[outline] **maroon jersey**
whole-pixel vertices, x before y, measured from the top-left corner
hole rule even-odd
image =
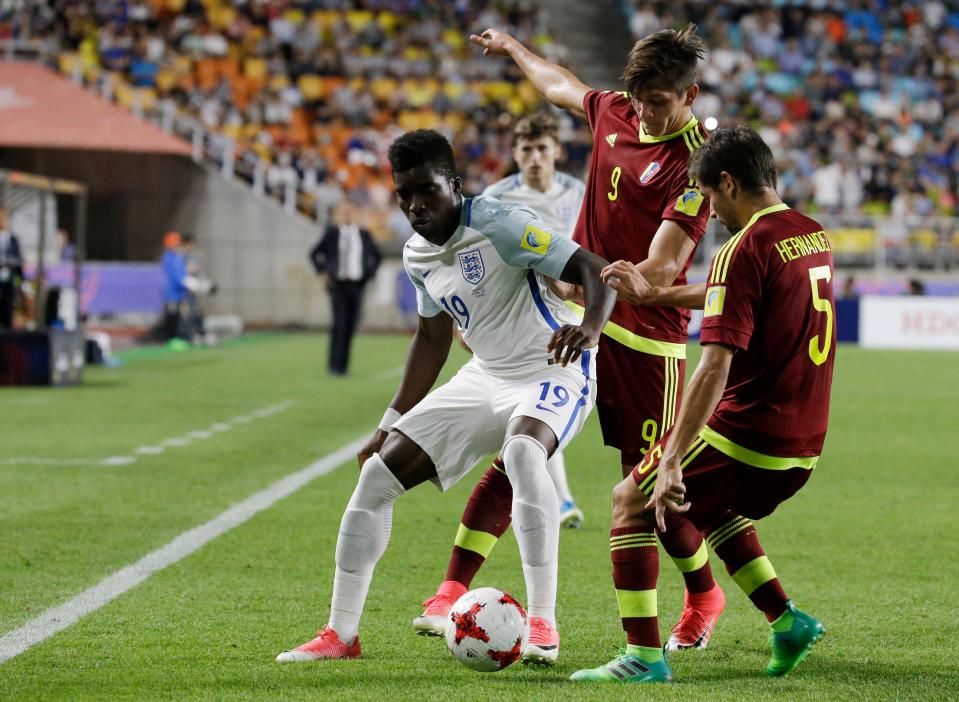
[[[761,211],[715,255],[708,280],[701,343],[721,343],[736,348],[723,397],[707,425],[723,438],[753,452],[776,457],[811,457],[820,455],[827,428],[835,346],[835,322],[832,281],[833,261],[829,242],[820,224],[782,204]]]
[[[584,107],[594,140],[587,190],[573,237],[577,243],[612,262],[621,259],[637,263],[647,258],[651,241],[663,220],[673,220],[698,244],[704,232],[709,212],[708,203],[688,175],[687,162],[692,151],[704,143],[707,133],[694,117],[677,133],[660,137],[645,135],[628,97],[618,92],[589,91],[584,98]],[[666,307],[633,306],[623,301],[616,305],[610,320],[641,336],[674,343],[686,343],[689,311]],[[690,256],[674,284],[685,285]]]

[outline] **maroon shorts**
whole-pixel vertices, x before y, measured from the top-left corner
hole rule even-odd
[[[761,469],[744,464],[726,455],[697,438],[683,460],[683,481],[686,487],[686,501],[691,505],[685,516],[701,531],[709,530],[728,511],[756,520],[770,515],[776,507],[796,493],[808,481],[812,469],[796,467],[783,470]],[[664,442],[659,442],[649,453],[646,459],[632,471],[632,477],[641,491],[648,496],[653,492]]]
[[[640,462],[651,448],[665,433],[674,422],[683,391],[685,370],[685,360],[652,355],[633,350],[604,335],[600,342],[600,351],[597,356],[597,409],[605,444],[620,450],[623,464],[634,465]]]

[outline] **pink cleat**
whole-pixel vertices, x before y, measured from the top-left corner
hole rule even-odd
[[[530,629],[529,642],[522,654],[522,660],[523,664],[551,665],[556,661],[559,652],[560,638],[558,630],[543,617],[530,617]]]
[[[454,603],[467,591],[465,586],[455,581],[444,581],[435,595],[426,600],[423,604],[425,608],[422,614],[414,618],[412,622],[413,627],[417,634],[428,636],[445,636],[449,621],[449,613]]]
[[[327,625],[318,632],[318,636],[312,640],[292,650],[283,652],[277,656],[276,661],[281,663],[300,662],[309,662],[324,659],[355,659],[361,656],[359,637],[357,636],[352,643],[348,645],[342,642],[336,632]]]
[[[725,598],[723,590],[716,584],[713,589],[705,593],[693,594],[686,592],[684,609],[681,618],[674,627],[665,648],[669,651],[706,648],[715,625],[725,606]]]

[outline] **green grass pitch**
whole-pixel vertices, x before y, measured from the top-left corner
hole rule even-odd
[[[871,352],[844,346],[839,349],[829,437],[823,458],[806,488],[757,528],[785,587],[799,606],[823,619],[829,633],[791,677],[774,681],[761,674],[767,658],[766,625],[714,558],[714,571],[727,592],[728,606],[706,651],[671,655],[675,684],[640,688],[572,684],[565,679],[578,668],[607,661],[623,641],[610,579],[608,544],[609,493],[617,475],[617,454],[602,446],[595,416],[566,454],[572,487],[587,515],[583,530],[562,533],[558,614],[564,643],[554,670],[512,668],[499,674],[476,674],[455,663],[440,640],[415,637],[408,623],[441,578],[460,513],[478,470],[445,496],[428,484],[399,500],[391,547],[377,569],[362,626],[363,660],[283,667],[273,662],[274,655],[311,637],[327,616],[337,524],[356,477],[355,462],[326,475],[30,650],[0,665],[0,698],[57,700],[500,699],[666,699],[689,700],[959,698],[956,526],[959,478],[956,454],[959,383],[956,354]],[[83,388],[2,390],[3,435],[0,470],[0,635],[14,629],[282,477],[372,430],[394,390],[408,339],[391,336],[361,336],[356,344],[352,377],[334,380],[324,373],[326,337],[311,335],[262,335],[228,347],[177,354],[132,354],[120,370],[91,369]],[[126,465],[11,463],[9,458],[91,461],[121,455],[287,399],[293,403],[284,411]],[[522,597],[524,591],[515,541],[507,534],[474,584],[499,586]],[[667,630],[681,609],[681,579],[665,557],[659,586],[662,627]],[[446,376],[466,358],[456,349]]]

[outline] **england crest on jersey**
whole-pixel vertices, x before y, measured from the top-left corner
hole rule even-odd
[[[472,249],[458,253],[462,273],[465,280],[471,284],[475,285],[481,282],[485,276],[485,266],[480,250]]]

